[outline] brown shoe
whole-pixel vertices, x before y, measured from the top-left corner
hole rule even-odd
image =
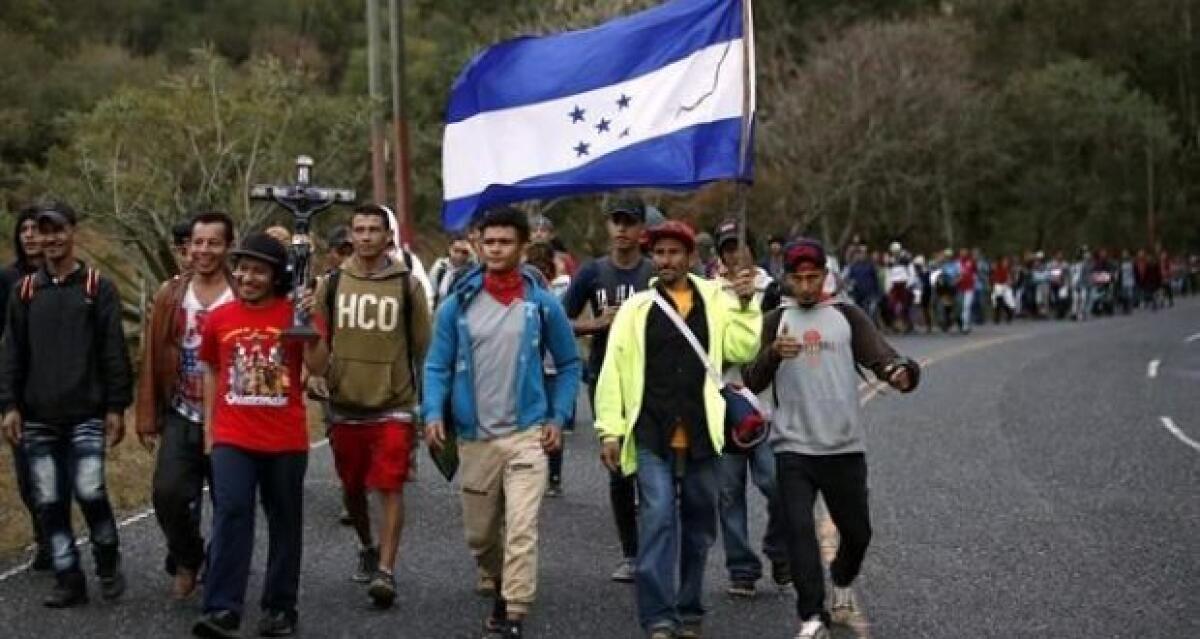
[[[178,601],[187,599],[195,592],[197,584],[197,571],[179,566],[177,567],[171,590],[171,598]]]

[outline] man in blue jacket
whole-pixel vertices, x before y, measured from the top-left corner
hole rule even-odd
[[[520,265],[531,232],[525,214],[510,208],[487,213],[480,224],[483,267],[465,275],[439,309],[425,367],[425,392],[423,407],[427,443],[436,450],[446,445],[447,428],[454,428],[460,460],[463,512],[467,541],[482,573],[498,585],[492,613],[485,622],[486,632],[510,639],[518,639],[536,591],[538,513],[548,477],[547,454],[561,447],[562,427],[573,409],[581,371],[571,324],[557,299]],[[548,389],[544,375],[543,359],[548,352],[558,376]]]

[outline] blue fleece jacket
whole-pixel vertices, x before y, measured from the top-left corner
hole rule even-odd
[[[573,412],[581,371],[581,366],[571,325],[559,301],[528,270],[522,269],[525,286],[525,325],[522,349],[515,372],[519,431],[548,423],[562,427]],[[478,436],[477,404],[481,399],[474,396],[473,372],[474,364],[466,312],[477,296],[483,292],[484,269],[477,268],[462,277],[437,312],[432,339],[425,362],[422,413],[425,423],[440,421],[453,424],[459,438],[474,441]],[[558,373],[552,385],[547,385],[543,365],[543,352],[551,355]]]

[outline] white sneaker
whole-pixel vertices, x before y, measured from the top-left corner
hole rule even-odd
[[[831,622],[838,625],[849,626],[855,619],[858,615],[858,611],[855,597],[851,588],[847,587],[843,588],[834,586],[832,594],[831,615]]]
[[[801,623],[800,630],[794,639],[829,639],[829,632],[819,617],[813,617],[808,620]]]
[[[611,577],[612,581],[624,583],[633,583],[635,580],[635,563],[633,559],[627,558],[622,560],[613,573]]]

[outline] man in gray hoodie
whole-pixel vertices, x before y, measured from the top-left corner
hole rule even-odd
[[[826,275],[826,254],[820,242],[802,239],[786,250],[786,286],[796,303],[778,308],[765,317],[760,354],[743,372],[748,387],[757,394],[771,387],[775,409],[771,441],[776,457],[778,491],[787,530],[787,542],[800,624],[799,638],[818,639],[828,636],[828,622],[848,623],[856,613],[851,586],[859,571],[871,536],[863,428],[858,394],[859,366],[869,369],[879,378],[904,393],[914,390],[919,380],[919,367],[913,361],[898,355],[884,340],[869,317],[856,306],[822,298],[822,288]],[[825,586],[812,508],[819,493],[823,498],[841,539],[831,570],[833,584],[832,615],[824,609]]]

